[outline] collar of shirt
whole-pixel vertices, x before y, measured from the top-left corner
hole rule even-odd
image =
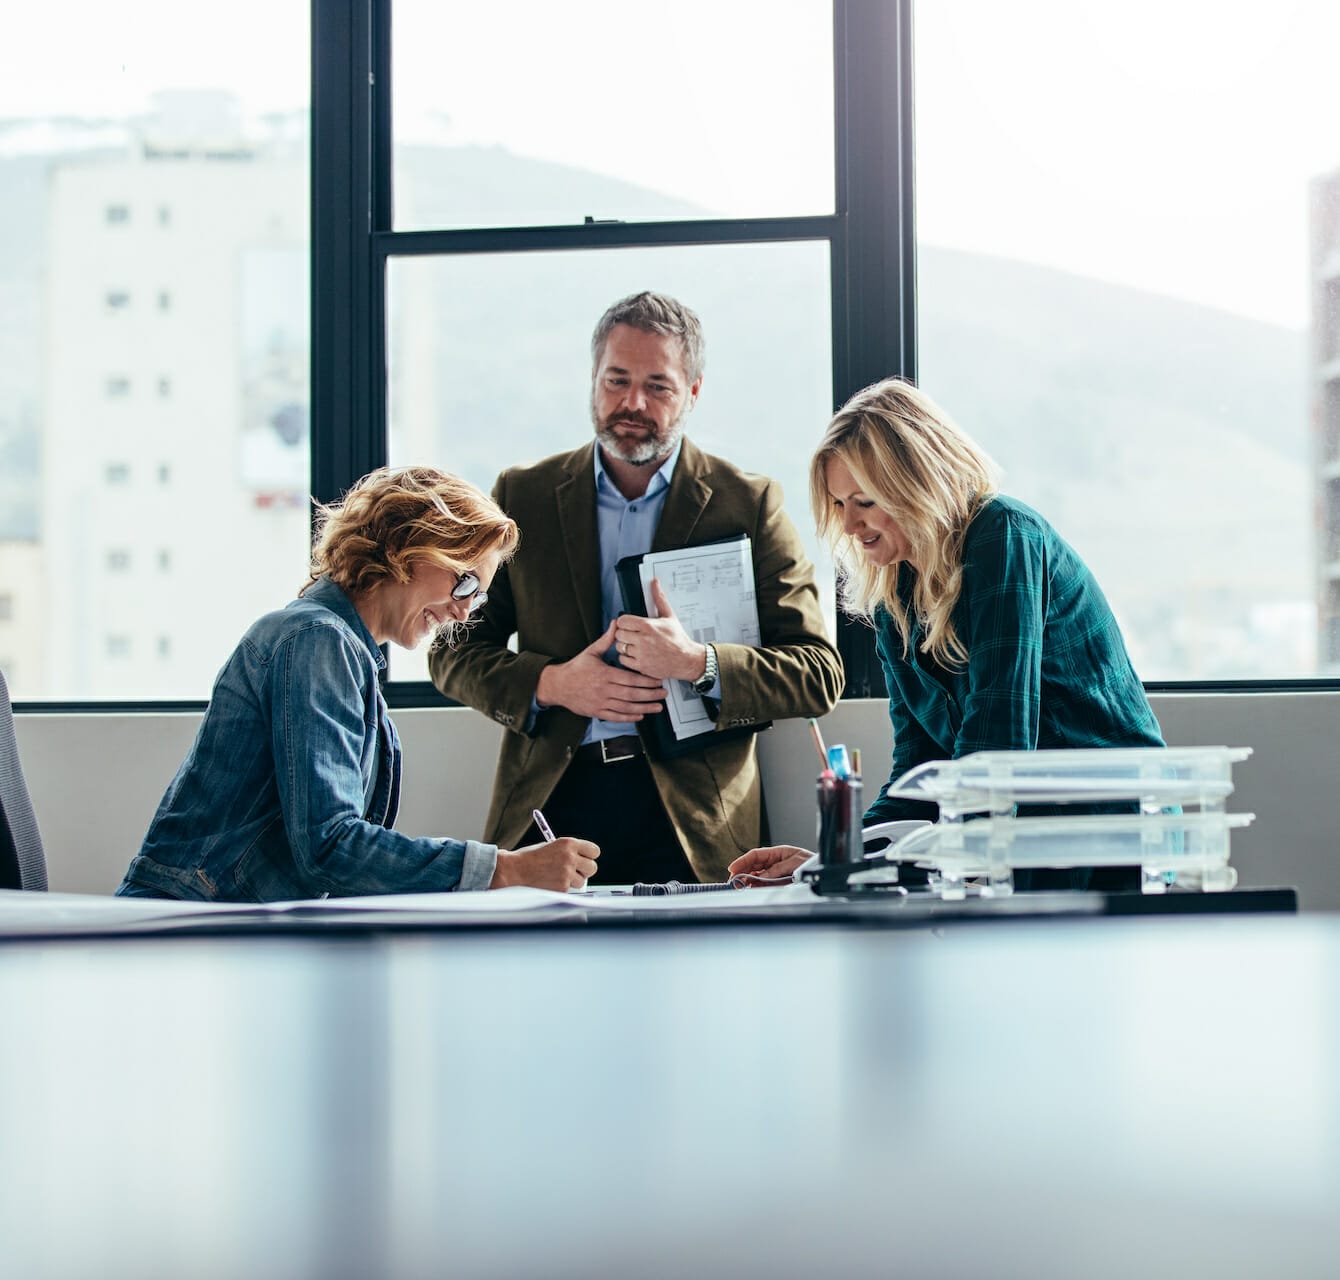
[[[594,470],[597,495],[608,493],[617,498],[619,502],[630,505],[643,502],[668,488],[682,448],[682,438],[675,448],[653,475],[644,494],[638,498],[630,500],[624,498],[604,465],[602,447],[598,442],[594,450]]]
[[[625,498],[604,466],[601,447],[597,445],[594,454],[597,520],[600,556],[603,622],[605,628],[623,610],[615,569],[619,560],[628,556],[643,554],[650,550],[682,446],[682,441],[652,476],[644,493],[633,499]]]
[[[631,499],[626,499],[604,466],[602,448],[597,444],[594,455],[597,519],[601,558],[602,594],[605,626],[622,610],[614,577],[617,561],[625,556],[643,554],[650,549],[682,446],[682,441],[651,477],[643,494]]]

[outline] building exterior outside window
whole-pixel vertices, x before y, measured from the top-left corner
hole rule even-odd
[[[1340,169],[1316,179],[1312,187],[1311,220],[1312,318],[1312,393],[1315,490],[1318,527],[1316,531],[1319,668],[1322,674],[1340,674]]]

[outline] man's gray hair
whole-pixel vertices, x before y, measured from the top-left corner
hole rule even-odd
[[[616,325],[622,324],[645,332],[677,338],[681,345],[684,366],[690,385],[702,376],[705,366],[705,348],[700,321],[691,309],[669,296],[649,291],[644,291],[624,298],[610,306],[598,322],[592,337],[593,369],[599,365],[609,334]]]

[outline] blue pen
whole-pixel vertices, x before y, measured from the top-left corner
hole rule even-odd
[[[537,808],[532,811],[532,815],[534,822],[541,834],[547,842],[553,842],[556,838],[553,832],[541,810]]]

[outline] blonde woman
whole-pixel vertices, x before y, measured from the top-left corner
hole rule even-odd
[[[888,688],[894,742],[891,781],[925,760],[956,758],[981,750],[1165,745],[1107,600],[1087,566],[1039,513],[997,490],[993,463],[929,396],[908,382],[890,378],[856,393],[833,418],[811,462],[811,499],[819,531],[831,545],[840,566],[844,608],[872,624]],[[865,825],[897,818],[935,818],[934,807],[888,798],[881,792],[865,814]],[[757,849],[732,865],[732,871],[780,874],[796,854]],[[1016,876],[1018,887],[1083,887],[1088,875]]]
[[[264,901],[399,892],[490,888],[516,884],[566,891],[594,873],[599,849],[585,840],[561,839],[512,852],[470,840],[408,837],[392,830],[399,797],[402,750],[378,683],[386,641],[411,649],[432,635],[447,644],[485,598],[495,572],[518,546],[518,527],[482,492],[449,474],[426,468],[381,469],[361,479],[338,504],[321,509],[309,580],[292,602],[253,624],[218,675],[202,724],[117,892],[122,895],[229,901]]]

